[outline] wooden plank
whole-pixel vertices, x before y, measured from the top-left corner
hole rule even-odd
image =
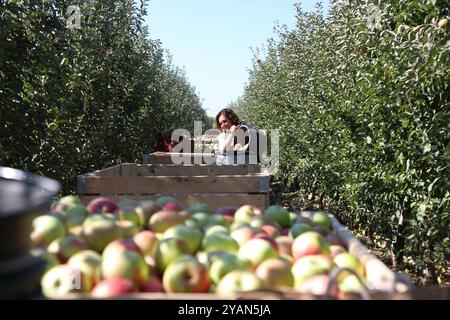
[[[239,207],[245,204],[251,204],[263,209],[269,207],[267,206],[269,194],[210,194],[207,193],[203,194],[167,194],[173,196],[185,207],[195,203],[207,203],[213,210],[222,207],[228,206]],[[133,200],[153,200],[162,195],[160,194],[151,194],[147,195],[104,195],[116,202],[126,199]],[[87,205],[92,200],[100,195],[80,195],[83,204]]]
[[[377,257],[370,253],[366,247],[358,240],[342,225],[339,222],[333,215],[329,214],[329,216],[332,221],[333,229],[336,234],[344,243],[350,253],[358,257],[365,267],[366,275],[368,281],[367,285],[369,289],[378,290],[386,292],[405,292],[412,288],[412,282],[404,276],[400,276],[396,274],[391,270],[381,261]]]
[[[110,194],[133,193],[262,193],[269,192],[270,175],[252,174],[250,175],[231,175],[209,176],[150,176],[128,177],[114,177],[78,176],[77,193],[84,194],[97,194],[106,193]]]
[[[122,165],[120,164],[118,165],[116,165],[109,167],[103,169],[97,170],[91,173],[87,173],[86,175],[93,176],[120,176],[121,174]]]
[[[261,166],[252,164],[252,165],[195,165],[188,166],[171,164],[161,164],[139,165],[129,166],[133,164],[126,164],[122,170],[122,176],[200,176],[209,175],[207,176],[216,175],[243,175],[255,173],[259,173],[261,170]]]
[[[159,152],[155,152],[144,156],[143,161],[144,164],[183,164],[181,163],[194,165],[203,164],[211,164],[215,162],[214,158],[214,154],[210,153],[179,153]],[[178,162],[174,162],[173,158],[178,159]]]

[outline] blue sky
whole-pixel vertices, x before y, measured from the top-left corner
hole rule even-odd
[[[161,39],[163,48],[169,50],[174,65],[184,69],[189,82],[194,86],[203,103],[203,107],[209,115],[214,116],[220,109],[241,96],[248,79],[248,70],[251,66],[253,55],[251,48],[255,49],[263,46],[268,38],[275,36],[274,29],[275,24],[286,25],[292,30],[295,26],[295,0],[150,0],[148,10],[147,24],[149,25],[151,39]],[[313,10],[316,0],[302,0],[302,6],[305,11]]]

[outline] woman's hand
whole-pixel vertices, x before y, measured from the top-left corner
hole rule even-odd
[[[240,125],[233,125],[232,127],[231,125],[230,132],[234,134],[240,127]]]

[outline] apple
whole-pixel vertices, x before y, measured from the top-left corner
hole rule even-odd
[[[178,257],[176,260],[169,264],[164,273],[162,281],[165,291],[171,293],[207,293],[210,286],[210,280],[208,276],[206,267],[202,264],[194,257],[189,255]]]
[[[87,242],[90,248],[98,252],[102,252],[105,247],[111,242],[122,237],[122,233],[120,229],[116,224],[115,218],[107,215],[93,214],[86,219],[83,224],[81,235],[83,239]]]
[[[333,266],[333,263],[330,257],[323,255],[308,255],[300,258],[296,261],[292,267],[291,271],[294,277],[294,288],[299,289],[304,282],[310,278],[317,275],[323,274],[327,275],[331,270]]]
[[[194,254],[200,249],[203,236],[202,232],[194,228],[189,227],[184,225],[177,225],[168,229],[164,232],[163,239],[172,238],[176,238],[185,241],[191,253]]]
[[[140,248],[135,242],[133,239],[118,239],[111,242],[105,247],[103,251],[102,256],[104,258],[109,255],[114,255],[115,253],[124,251],[129,250],[135,251],[137,253],[141,255],[143,255],[143,254]]]
[[[123,278],[109,278],[103,280],[95,286],[91,293],[94,298],[109,298],[121,296],[125,294],[131,293],[135,291],[134,284],[130,280]]]
[[[190,214],[194,214],[198,212],[211,213],[211,209],[210,209],[209,205],[208,205],[204,203],[197,203],[193,204],[186,209]]]
[[[224,216],[222,215],[215,214],[211,214],[209,217],[208,222],[204,227],[206,228],[206,227],[214,225],[220,225],[228,227],[228,222]]]
[[[81,205],[77,205],[72,207],[66,211],[64,217],[65,225],[68,231],[74,227],[82,225],[82,224],[86,218],[89,214],[85,206]]]
[[[278,246],[278,250],[280,254],[282,253],[287,255],[291,255],[292,251],[292,247],[293,239],[288,236],[279,236],[274,240],[277,242]]]
[[[326,228],[322,226],[317,225],[315,226],[314,226],[312,230],[316,232],[324,237],[327,237],[330,232],[331,231]]]
[[[261,279],[265,286],[270,288],[283,287],[293,287],[294,281],[293,276],[291,272],[291,264],[287,261],[283,259],[279,258],[263,260],[257,267],[255,271],[255,275],[260,279]]]
[[[239,247],[238,243],[228,234],[218,232],[209,235],[203,238],[202,243],[202,249],[207,252],[214,251],[223,251],[232,253],[238,251]]]
[[[292,255],[296,260],[304,256],[309,255],[315,255],[319,254],[330,255],[330,251],[329,246],[324,237],[317,233],[313,231],[308,231],[301,234],[294,239],[292,246]]]
[[[85,287],[81,281],[82,279],[79,271],[71,267],[66,264],[62,264],[54,267],[45,273],[41,280],[41,284],[42,292],[46,297],[53,298],[60,298],[70,293],[81,292],[83,287]]]
[[[162,233],[171,227],[176,225],[183,224],[186,218],[181,215],[176,211],[170,210],[162,210],[157,212],[152,215],[149,221],[149,229],[157,233]]]
[[[105,197],[98,197],[90,201],[86,208],[91,214],[94,213],[114,213],[118,208],[117,206],[112,200]]]
[[[142,287],[147,282],[149,275],[149,269],[142,255],[134,250],[114,250],[107,254],[103,254],[101,268],[103,278],[107,279],[110,278],[124,278],[129,280],[138,287]]]
[[[211,225],[209,224],[205,226],[204,230],[206,231],[204,232],[205,236],[207,236],[214,233],[219,232],[227,234],[229,234],[229,231],[225,226],[221,225]]]
[[[102,258],[100,254],[92,250],[86,250],[75,253],[68,261],[67,265],[74,269],[78,271],[82,279],[83,286],[81,291],[87,292],[91,292],[95,285],[101,281],[101,264]]]
[[[159,242],[158,238],[157,238],[155,233],[149,230],[142,230],[133,237],[134,242],[135,242],[140,249],[143,255],[152,255],[155,253],[156,247]]]
[[[250,205],[243,205],[235,211],[234,218],[235,221],[250,222],[252,218],[253,217],[257,215],[262,215],[262,211],[258,208],[256,206]]]
[[[115,215],[117,221],[129,221],[131,222],[138,227],[142,227],[141,223],[141,219],[140,217],[135,211],[134,206],[133,208],[129,207],[125,208],[120,208],[116,211],[114,213],[114,217]]]
[[[267,234],[274,239],[281,235],[279,228],[274,225],[270,224],[266,224],[262,226],[261,225],[261,230]]]
[[[139,226],[137,226],[134,222],[127,220],[118,220],[120,221],[116,221],[116,225],[120,231],[121,234],[121,238],[131,238],[135,236],[140,230]]]
[[[240,259],[234,254],[223,252],[222,254],[216,257],[211,262],[208,269],[208,273],[212,281],[217,284],[224,275],[234,270],[242,269],[246,269],[246,263]]]
[[[150,200],[144,200],[139,202],[137,206],[135,207],[135,211],[138,215],[140,219],[140,225],[144,228],[148,228],[148,224],[150,219],[153,214],[157,212],[162,210],[162,207],[161,207],[155,203],[157,202]]]
[[[144,292],[165,292],[162,282],[158,277],[151,275],[144,286],[141,291]]]
[[[267,234],[262,232],[261,233],[257,233],[257,234],[253,236],[253,239],[262,239],[268,241],[278,252],[278,245],[276,241],[271,237]]]
[[[329,275],[321,274],[320,275],[316,275],[309,278],[300,284],[297,291],[303,294],[310,294],[323,297],[329,297],[335,299],[338,297],[338,289],[336,284],[332,285],[328,293],[328,288],[330,284],[331,279]]]
[[[315,211],[317,212],[313,212],[313,213],[310,219],[312,219],[311,220],[315,226],[320,226],[324,228],[329,231],[332,229],[332,222],[329,216],[325,212],[319,211]]]
[[[293,212],[289,212],[290,221],[290,225],[294,224],[297,220],[299,217],[299,215],[297,213]]]
[[[203,229],[202,225],[194,219],[192,218],[188,218],[190,219],[185,220],[184,225],[189,226],[187,227],[198,229],[196,230],[202,231]]]
[[[231,232],[230,236],[241,246],[246,242],[253,238],[253,237],[259,232],[252,227],[248,226],[249,227],[244,226],[244,227],[239,228]]]
[[[31,239],[33,246],[37,247],[40,246],[46,247],[54,240],[58,238],[63,237],[65,233],[65,228],[62,222],[57,218],[53,216],[47,215],[43,215],[35,218],[32,223],[32,228]]]
[[[235,207],[225,206],[224,207],[220,207],[215,210],[215,213],[221,215],[230,217],[234,218],[235,212],[236,212],[236,208]]]
[[[338,275],[337,285],[341,294],[350,293],[360,293],[363,289],[364,291],[366,283],[366,279],[364,278],[359,278],[352,274],[346,273],[343,275]]]
[[[57,204],[61,204],[66,205],[70,208],[71,207],[79,205],[82,205],[82,203],[79,197],[78,196],[70,195],[66,195],[58,200]]]
[[[345,248],[345,244],[337,235],[333,233],[329,233],[326,237],[327,242],[331,245],[337,245]]]
[[[238,221],[234,221],[230,226],[229,229],[231,232],[235,230],[239,229],[243,227],[247,227],[252,228],[256,230],[256,228],[252,227],[249,222]]]
[[[173,201],[178,201],[172,196],[160,196],[155,200],[155,204],[162,208],[166,203]]]
[[[291,228],[289,232],[289,236],[293,239],[294,239],[299,235],[307,231],[312,231],[312,229],[309,225],[301,223],[295,223]]]
[[[58,238],[51,242],[47,249],[51,253],[55,254],[58,258],[61,263],[66,263],[69,258],[76,253],[85,250],[89,249],[89,245],[87,243],[83,238],[72,235],[69,234],[61,238]]]
[[[180,202],[176,200],[166,202],[162,207],[164,211],[165,210],[179,211],[183,210],[183,207]]]
[[[208,224],[209,222],[209,220],[210,214],[202,212],[197,212],[192,215],[192,219],[194,219],[201,227],[202,228]]]
[[[175,260],[179,257],[183,255],[187,255],[191,253],[189,247],[185,241],[180,239],[174,238],[168,238],[162,240],[157,244],[154,259],[155,257],[156,266],[159,272],[163,273],[169,264]]]
[[[218,259],[223,255],[228,253],[224,251],[214,251],[208,252],[202,251],[198,251],[195,256],[198,260],[200,263],[204,264],[207,268],[208,270],[212,262],[213,262]]]
[[[337,267],[344,268],[348,268],[356,272],[357,274],[360,278],[364,278],[365,273],[365,269],[364,266],[359,259],[359,258],[353,255],[348,252],[338,253],[335,257],[334,255],[333,261]],[[343,273],[344,274],[349,274],[344,272],[338,276],[338,282]]]
[[[243,244],[240,248],[238,252],[238,257],[245,261],[249,261],[254,269],[263,261],[269,259],[278,257],[278,252],[271,243],[264,239],[251,239]]]
[[[263,216],[253,216],[249,222],[251,226],[257,228],[257,229],[261,229],[261,227],[267,223],[267,219]]]
[[[232,296],[236,293],[243,292],[254,291],[263,289],[264,285],[262,281],[253,273],[247,270],[233,270],[222,277],[222,278],[217,285],[216,290],[216,294],[220,296]]]
[[[287,209],[278,205],[270,205],[265,211],[265,215],[264,215],[268,221],[270,221],[278,223],[281,227],[285,228],[290,226],[291,222],[289,212]]]

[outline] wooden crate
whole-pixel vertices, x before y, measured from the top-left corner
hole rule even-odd
[[[143,155],[143,164],[174,164],[172,158],[175,157],[181,157],[183,156],[188,158],[189,164],[210,164],[215,162],[215,157],[213,153],[186,153],[164,152],[154,152],[154,153]]]
[[[136,200],[153,199],[161,195],[173,195],[185,206],[199,202],[208,204],[212,209],[224,206],[233,206],[238,207],[245,204],[249,204],[264,208],[269,205],[269,192],[270,176],[262,173],[259,165],[199,165],[187,166],[168,164],[155,164],[145,165],[130,163],[126,163],[78,176],[77,187],[77,192],[84,204],[99,196],[106,196],[115,201],[122,199],[132,199]]]

